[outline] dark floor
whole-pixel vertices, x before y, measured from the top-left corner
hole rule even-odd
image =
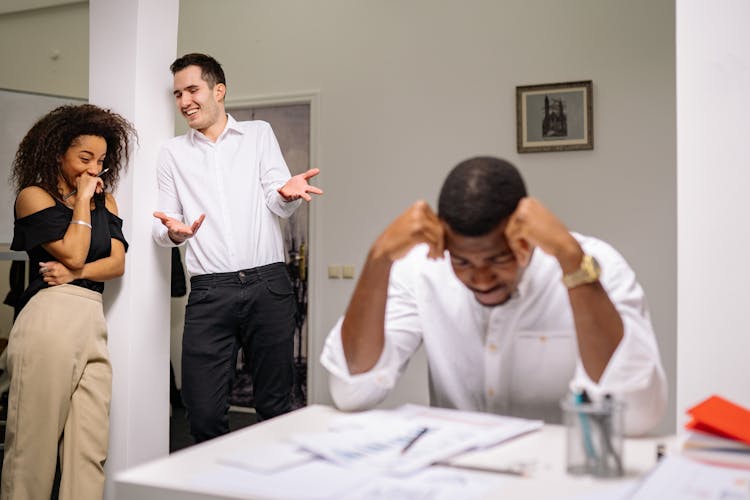
[[[184,408],[177,407],[172,409],[172,416],[170,419],[170,453],[192,445],[194,442],[189,433],[189,428]],[[247,412],[243,407],[241,411],[237,410],[230,410],[229,415],[229,419],[230,431],[234,431],[253,424],[257,421],[254,411]]]

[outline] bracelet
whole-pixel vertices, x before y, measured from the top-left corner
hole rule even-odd
[[[92,225],[89,223],[85,221],[81,220],[71,220],[69,224],[77,224],[85,226],[89,228],[90,229],[92,229]]]

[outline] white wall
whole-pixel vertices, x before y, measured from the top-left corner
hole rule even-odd
[[[152,214],[157,201],[156,159],[162,144],[173,136],[172,77],[164,70],[163,61],[172,58],[176,48],[179,0],[117,0],[91,0],[89,7],[90,58],[89,79],[89,99],[91,103],[112,109],[127,118],[138,131],[139,137],[116,194],[120,218],[124,220],[123,231],[129,243],[125,276],[106,285],[104,300],[109,333],[109,348],[113,374],[109,441],[110,447],[105,468],[106,481],[104,499],[115,499],[114,474],[140,464],[169,454],[169,356],[170,352],[169,273],[170,251],[156,245],[151,236]]]
[[[674,6],[667,0],[549,2],[541,0],[447,2],[415,1],[223,1],[220,7],[197,0],[181,0],[178,52],[204,51],[221,60],[228,75],[229,98],[320,91],[318,131],[320,182],[327,194],[320,200],[313,225],[319,244],[312,259],[318,284],[311,299],[313,354],[319,352],[325,334],[345,308],[354,282],[325,278],[327,264],[362,263],[370,244],[391,219],[419,196],[433,203],[446,172],[461,159],[481,153],[503,156],[519,164],[532,193],[544,200],[574,229],[601,236],[617,246],[636,269],[649,296],[654,320],[670,380],[674,380],[675,366],[676,266],[674,84]],[[595,151],[517,155],[515,151],[515,85],[593,79]],[[311,392],[314,401],[328,401],[325,377],[317,372]],[[424,394],[423,377],[405,393]],[[210,26],[221,26],[221,37]]]
[[[748,227],[750,172],[750,154],[747,135],[747,96],[750,89],[750,33],[746,27],[750,15],[750,3],[743,0],[725,0],[716,4],[679,0],[676,7],[677,55],[677,133],[679,208],[678,324],[679,328],[677,388],[678,425],[685,420],[683,411],[713,394],[718,394],[750,408],[750,370],[747,365],[750,348],[747,312],[750,301],[750,261],[747,256],[750,243]]]
[[[319,91],[316,165],[323,170],[318,182],[327,192],[317,203],[312,225],[318,243],[311,256],[315,283],[311,298],[311,351],[315,358],[329,329],[346,307],[354,281],[326,279],[326,264],[361,264],[372,240],[410,203],[421,196],[433,204],[445,174],[461,159],[477,154],[493,154],[508,158],[519,165],[532,192],[560,214],[571,228],[603,237],[620,249],[638,273],[650,299],[652,315],[670,381],[675,381],[676,325],[676,243],[674,49],[674,3],[670,0],[571,0],[559,3],[542,0],[469,1],[283,0],[224,0],[220,3],[182,0],[180,6],[178,52],[203,51],[218,57],[228,74],[229,100]],[[515,151],[515,85],[593,79],[595,147],[594,151],[518,155]],[[54,87],[53,65],[44,56],[50,43],[41,29],[29,48],[34,60],[22,65],[21,75],[0,74],[0,88],[6,81]],[[4,69],[20,67],[16,51],[8,51],[0,15],[0,63]],[[326,380],[314,359],[313,402],[328,402]],[[424,363],[402,391],[402,399],[424,394]],[[70,37],[81,36],[70,22]],[[669,414],[674,416],[674,392]]]
[[[77,3],[86,5],[87,1],[83,0],[3,0],[0,6],[0,14],[32,10]]]
[[[88,94],[89,59],[88,54],[88,9],[87,2],[39,9],[0,14],[0,87],[4,88],[82,98],[86,98]]]
[[[0,88],[81,98],[87,98],[88,74],[88,10],[86,2],[33,10],[22,10],[22,0],[15,0],[0,4]],[[7,338],[12,325],[13,311],[11,307],[0,303],[0,338]],[[9,289],[9,277],[10,261],[0,261],[0,302],[4,299]],[[0,168],[0,182],[9,183],[10,164],[2,164]],[[36,0],[25,5],[25,9],[45,4],[64,3],[64,0]],[[2,123],[0,129],[16,130],[15,124]],[[8,183],[4,191],[11,197],[12,189]],[[0,108],[0,117],[7,117],[7,110]],[[11,221],[1,225],[6,227]]]
[[[113,389],[110,424],[110,451],[106,466],[107,478],[105,498],[114,498],[113,477],[120,470],[167,454],[169,449],[169,391],[168,387],[169,325],[169,252],[156,247],[150,236],[151,216],[156,199],[155,160],[159,146],[171,136],[174,126],[172,111],[171,78],[163,62],[174,57],[176,41],[178,0],[151,2],[147,0],[99,0],[88,5],[75,4],[0,15],[0,65],[3,69],[0,86],[46,93],[57,93],[86,97],[90,83],[90,101],[101,106],[110,107],[133,122],[140,135],[127,172],[122,178],[117,197],[125,235],[130,244],[125,277],[107,284],[104,296],[104,305],[109,327],[110,356],[113,368]],[[89,32],[91,36],[91,64],[89,68]],[[81,68],[67,61],[82,62]],[[57,57],[49,58],[50,50]]]

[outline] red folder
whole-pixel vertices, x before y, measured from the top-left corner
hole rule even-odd
[[[750,445],[750,410],[737,405],[719,396],[714,395],[686,411],[693,419],[686,424],[686,428],[715,435],[722,437],[739,441]]]

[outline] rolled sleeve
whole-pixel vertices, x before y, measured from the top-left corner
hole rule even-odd
[[[392,354],[392,350],[386,345],[376,365],[368,372],[354,375],[350,374],[343,349],[341,334],[341,326],[343,319],[341,318],[334,327],[326,340],[320,360],[322,365],[329,371],[329,386],[333,400],[338,409],[349,411],[369,409],[383,401],[395,384],[399,374],[398,361]]]
[[[616,400],[625,404],[624,428],[625,434],[631,436],[641,435],[649,431],[660,421],[666,411],[667,387],[665,374],[660,364],[654,361],[654,356],[640,342],[635,334],[626,334],[611,359],[598,384],[589,378],[581,364],[577,366],[575,379],[572,384],[578,389],[584,388],[594,401],[601,400],[608,393]]]
[[[625,405],[624,430],[626,435],[638,435],[646,433],[656,425],[665,414],[667,402],[667,383],[649,314],[644,293],[637,281],[635,274],[620,255],[608,245],[605,251],[611,254],[605,257],[609,267],[603,271],[601,281],[623,321],[623,336],[598,383],[590,380],[579,359],[573,385],[586,390],[595,401],[609,394]]]
[[[354,375],[350,374],[343,349],[341,334],[342,317],[331,331],[326,341],[321,357],[321,363],[330,372],[329,387],[334,401],[337,407],[343,410],[359,410],[373,407],[384,400],[408,365],[410,359],[422,343],[422,332],[414,292],[409,284],[412,278],[409,274],[416,268],[408,257],[395,263],[391,271],[386,309],[384,346],[379,359],[373,368],[367,372]]]

